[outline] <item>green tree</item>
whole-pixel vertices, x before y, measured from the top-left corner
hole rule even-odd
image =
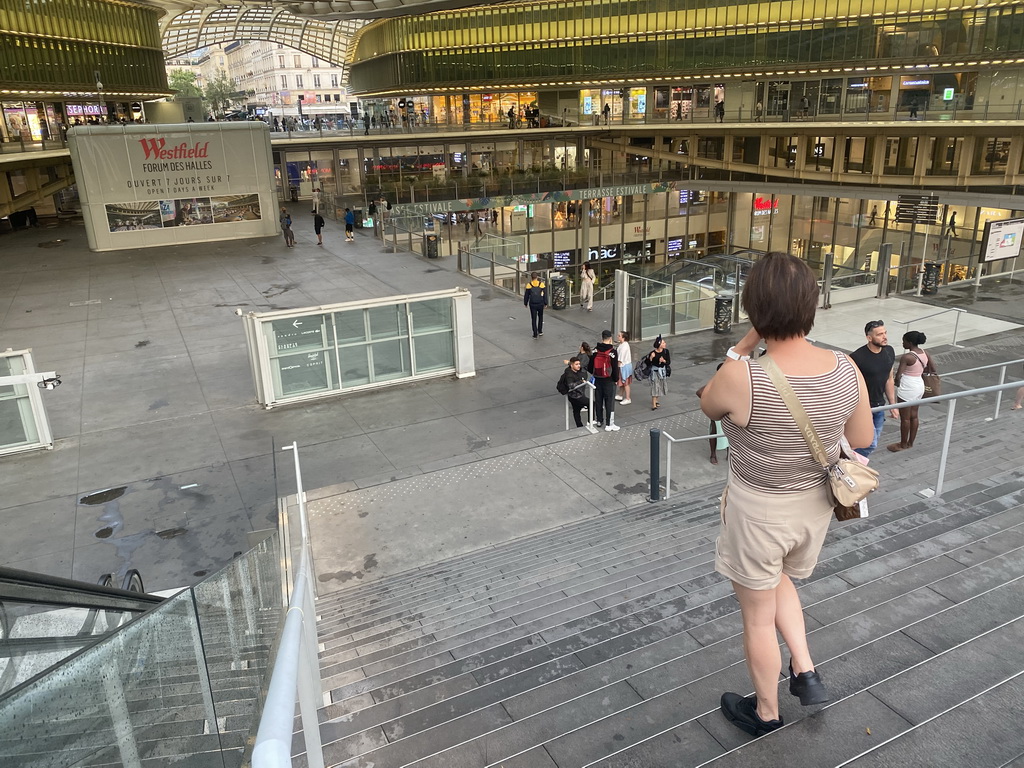
[[[221,114],[232,104],[244,95],[238,92],[236,84],[223,70],[219,70],[206,86],[205,96],[215,114]]]
[[[202,91],[196,83],[197,77],[195,73],[184,69],[173,69],[168,74],[168,83],[170,88],[178,93],[174,97],[203,97]]]

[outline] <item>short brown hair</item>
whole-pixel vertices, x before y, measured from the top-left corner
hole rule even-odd
[[[785,339],[806,335],[813,326],[819,291],[816,276],[805,262],[791,255],[772,251],[752,266],[742,291],[742,305],[755,329],[766,339]]]

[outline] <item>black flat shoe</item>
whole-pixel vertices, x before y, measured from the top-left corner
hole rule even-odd
[[[776,720],[764,721],[756,714],[756,696],[743,697],[736,693],[726,692],[721,696],[721,709],[726,719],[734,725],[752,736],[759,737],[783,727],[784,723],[782,717]]]
[[[806,672],[797,675],[793,673],[792,662],[789,667],[790,679],[790,694],[799,697],[801,705],[808,706],[827,703],[830,699],[828,693],[820,676],[816,671]]]

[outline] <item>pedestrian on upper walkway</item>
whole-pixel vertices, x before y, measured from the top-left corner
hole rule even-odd
[[[582,268],[580,278],[580,308],[592,312],[595,281],[597,277],[592,265],[588,262]]]

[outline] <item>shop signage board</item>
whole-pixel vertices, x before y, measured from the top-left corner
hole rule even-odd
[[[981,257],[981,261],[990,262],[1016,258],[1020,254],[1024,232],[1024,218],[1000,220],[986,222]]]
[[[552,203],[632,195],[664,193],[676,189],[676,182],[657,182],[651,183],[555,191],[542,193],[534,193],[441,201],[432,203],[412,203],[393,206],[392,215],[397,216],[430,215],[437,213],[445,213],[546,203]]]
[[[895,220],[900,223],[923,224],[935,224],[938,215],[939,205],[939,197],[932,195],[898,195]]]
[[[90,249],[100,251],[272,236],[279,232],[268,126],[260,121],[163,125],[141,124],[73,127],[68,133],[68,141],[82,205]]]

